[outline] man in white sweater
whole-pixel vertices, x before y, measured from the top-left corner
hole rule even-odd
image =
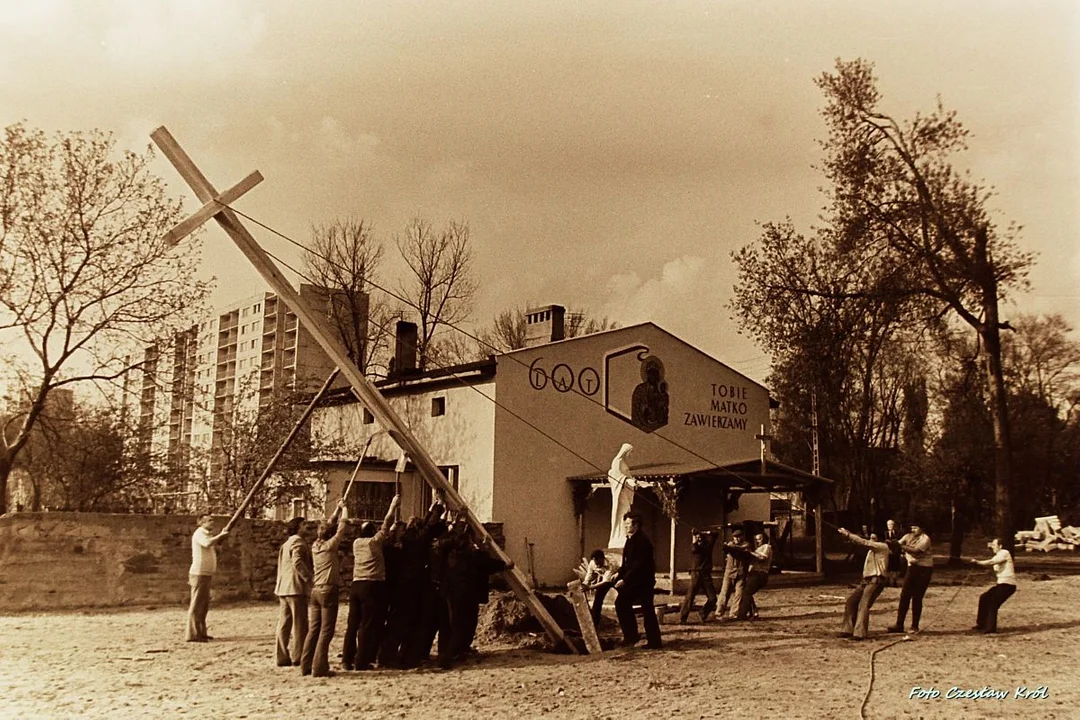
[[[189,583],[191,591],[186,637],[187,642],[207,642],[210,638],[207,633],[206,620],[210,602],[211,581],[217,565],[217,545],[229,534],[225,530],[213,536],[212,532],[215,521],[210,513],[201,513],[198,518],[199,526],[192,536],[192,563],[189,570]]]

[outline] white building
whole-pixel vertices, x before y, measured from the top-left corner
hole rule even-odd
[[[624,442],[635,446],[629,465],[634,476],[658,483],[663,490],[644,489],[637,492],[633,507],[645,516],[645,531],[655,542],[659,572],[688,568],[690,527],[769,518],[770,490],[799,490],[821,486],[821,479],[762,459],[761,431],[768,434],[770,399],[766,389],[650,322],[560,341],[563,308],[555,306],[529,312],[530,337],[543,343],[477,363],[423,374],[409,373],[408,358],[397,360],[398,375],[377,385],[482,522],[501,522],[508,554],[543,586],[565,583],[585,552],[607,545],[612,494],[604,483],[611,461]],[[340,392],[315,412],[312,421],[316,436],[340,438],[361,446],[370,438],[368,456],[357,478],[376,518],[400,481],[404,516],[423,514],[431,494],[417,473],[394,474],[393,466],[400,451],[350,393]],[[332,469],[327,503],[336,502],[353,468],[352,458],[322,458]],[[677,522],[665,515],[663,496],[676,497],[667,490],[677,491]]]

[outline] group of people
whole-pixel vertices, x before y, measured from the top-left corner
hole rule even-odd
[[[884,542],[874,533],[865,538],[839,527],[839,533],[853,543],[867,548],[861,581],[846,599],[840,636],[854,641],[865,640],[868,635],[870,609],[883,590],[895,582],[897,573],[903,575],[896,619],[886,630],[890,633],[904,633],[909,608],[911,612],[910,633],[919,633],[924,600],[933,572],[932,541],[919,524],[911,524],[909,532],[899,537],[894,520],[888,520]],[[998,609],[1017,590],[1012,556],[996,537],[987,544],[994,556],[983,560],[968,558],[972,564],[992,567],[996,578],[995,584],[980,596],[974,632],[996,633]]]
[[[395,496],[381,525],[364,521],[353,544],[353,568],[342,660],[344,670],[366,671],[374,667],[415,667],[427,661],[437,638],[437,664],[446,668],[469,652],[476,632],[480,605],[488,600],[490,575],[507,567],[488,549],[476,543],[464,517],[456,517],[436,501],[423,518],[394,522],[401,497]],[[300,666],[302,675],[329,676],[329,648],[335,632],[342,585],[339,549],[349,525],[346,506],[340,501],[332,517],[318,523],[314,538],[309,538],[304,518],[295,518],[287,524],[287,539],[280,545],[275,590],[280,606],[274,655],[278,666]],[[896,619],[887,632],[903,633],[910,608],[912,633],[919,633],[924,598],[933,573],[932,542],[917,523],[900,538],[891,519],[883,542],[874,533],[865,538],[839,527],[840,535],[866,549],[861,581],[846,599],[840,635],[853,641],[867,638],[872,605],[905,565]],[[692,530],[691,581],[680,608],[680,622],[686,623],[696,595],[704,592],[706,601],[700,612],[703,623],[715,612],[742,620],[755,616],[754,596],[767,582],[773,552],[764,533],[756,533],[749,544],[738,527],[724,545],[725,567],[719,596],[712,584],[713,554],[720,530]],[[616,591],[615,609],[625,645],[635,645],[640,639],[634,608],[641,607],[647,649],[663,647],[655,606],[655,551],[636,512],[626,512],[622,518],[626,539],[619,568],[611,568],[602,549],[592,553],[582,585],[593,592],[592,617],[598,626],[606,594]],[[212,577],[217,567],[217,547],[228,535],[227,529],[215,534],[213,516],[204,513],[192,538],[191,593],[186,638],[190,642],[208,642],[206,622]],[[970,562],[993,568],[997,582],[980,596],[975,632],[996,633],[998,609],[1017,591],[1012,556],[997,538],[988,543],[993,557]]]
[[[718,596],[712,580],[714,548],[721,534],[720,530],[693,528],[691,534],[691,555],[690,584],[680,606],[680,623],[687,623],[696,595],[705,594],[706,600],[700,611],[701,622],[709,620],[715,610],[717,617],[744,621],[758,616],[754,596],[766,586],[772,563],[773,551],[766,535],[762,532],[754,533],[750,542],[745,539],[744,530],[735,527],[730,541],[722,544],[724,555],[724,570]]]
[[[448,511],[436,501],[424,517],[394,522],[401,498],[395,496],[382,523],[362,522],[352,543],[353,569],[348,591],[348,614],[341,658],[343,670],[361,671],[379,667],[415,667],[429,660],[432,646],[437,643],[438,666],[445,668],[469,653],[477,628],[480,605],[488,600],[490,574],[505,569],[505,564],[476,542],[465,518]],[[295,518],[286,525],[287,537],[279,549],[275,593],[280,600],[274,655],[278,666],[299,666],[302,675],[333,676],[329,660],[330,645],[335,635],[342,589],[340,546],[350,525],[345,505],[339,502],[332,516],[318,524],[313,538],[304,518]],[[210,579],[216,567],[216,546],[228,533],[212,534],[213,519],[205,514],[192,540],[191,599],[187,640],[207,641],[206,626]]]
[[[384,668],[415,667],[427,661],[436,638],[438,665],[445,668],[469,653],[477,628],[480,605],[488,601],[490,575],[505,568],[505,564],[476,542],[465,518],[446,511],[442,504],[435,502],[424,517],[394,522],[401,498],[395,496],[380,527],[369,520],[361,524],[353,546],[353,573],[348,595],[349,609],[342,651],[342,668],[349,671],[365,671],[377,666]],[[290,593],[292,577],[304,578],[304,552],[294,553],[293,548],[303,548],[302,524],[298,524],[282,546],[278,569],[280,606],[276,656],[278,665],[300,665],[302,675],[329,676],[328,651],[334,634],[341,583],[338,574],[338,547],[347,525],[345,508],[340,503],[335,517],[318,525],[317,538],[311,545],[314,575],[311,587],[306,636],[301,647],[298,637],[290,643],[290,631],[294,626],[301,635],[299,611],[292,609],[301,593]]]
[[[655,612],[655,561],[652,543],[641,529],[641,518],[636,512],[626,512],[622,517],[627,538],[623,549],[621,563],[616,570],[609,564],[604,550],[594,550],[586,564],[582,580],[582,587],[593,592],[591,614],[594,625],[600,625],[604,600],[611,589],[616,591],[615,609],[625,645],[634,645],[640,640],[633,608],[641,606],[647,648],[658,648],[662,646],[659,624]],[[746,619],[755,615],[754,595],[766,585],[772,561],[772,550],[764,533],[755,534],[752,543],[745,542],[742,529],[735,529],[731,542],[723,544],[726,556],[724,576],[719,598],[713,584],[712,577],[714,549],[720,534],[716,529],[692,530],[691,567],[691,581],[680,607],[680,623],[686,623],[695,598],[700,592],[706,595],[706,601],[700,612],[702,622],[708,621],[719,604],[719,616],[734,619]]]

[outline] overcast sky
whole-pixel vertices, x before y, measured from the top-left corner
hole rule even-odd
[[[639,2],[552,0],[537,2],[201,0],[0,0],[0,125],[22,120],[49,131],[97,127],[115,132],[121,145],[140,150],[155,127],[165,124],[220,190],[258,168],[267,179],[236,207],[296,239],[307,239],[310,224],[348,215],[364,217],[388,243],[417,214],[439,225],[453,217],[470,223],[480,290],[475,320],[482,322],[514,304],[555,302],[608,316],[624,325],[650,319],[757,380],[764,380],[769,360],[734,325],[727,308],[735,276],[729,252],[757,239],[759,222],[790,217],[806,231],[822,205],[816,140],[825,135],[814,77],[832,68],[836,57],[875,62],[885,110],[903,117],[932,108],[939,94],[974,134],[962,163],[999,190],[993,204],[1002,219],[1023,224],[1022,244],[1040,253],[1032,292],[1004,312],[1060,312],[1080,329],[1080,142],[1080,3],[1000,0],[875,2],[738,0]],[[205,234],[207,273],[218,276],[215,303],[229,302],[262,287],[216,226]],[[193,210],[197,203],[171,167],[161,160],[158,171]],[[256,238],[277,255],[296,259],[286,243],[252,226]]]

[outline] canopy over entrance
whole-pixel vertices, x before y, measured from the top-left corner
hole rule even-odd
[[[671,517],[682,513],[673,513],[667,508],[677,504],[680,497],[693,486],[705,485],[722,489],[726,517],[727,498],[747,493],[801,492],[807,505],[813,509],[815,524],[815,565],[817,573],[823,573],[824,559],[822,540],[822,501],[833,484],[832,480],[775,461],[754,458],[725,464],[715,464],[703,459],[676,463],[649,463],[630,466],[630,472],[636,479],[657,484],[657,493],[665,506],[665,514]],[[593,472],[567,477],[574,487],[575,513],[583,515],[589,497],[595,489],[607,486],[607,472]],[[675,566],[675,550],[674,545],[676,518],[671,520],[671,569]]]

